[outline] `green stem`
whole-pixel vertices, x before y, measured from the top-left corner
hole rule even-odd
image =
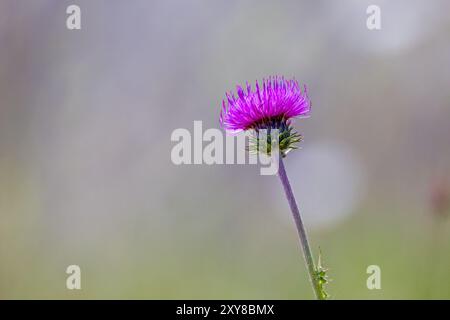
[[[293,192],[286,173],[282,157],[279,157],[279,169],[278,174],[282,183],[294,220],[296,225],[304,258],[307,266],[308,271],[311,284],[316,298],[320,300],[325,300],[326,296],[321,288],[320,280],[318,277],[316,268],[314,262],[312,252],[310,248],[306,231],[298,208]]]

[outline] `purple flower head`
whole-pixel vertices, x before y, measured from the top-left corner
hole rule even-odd
[[[226,99],[223,100],[223,106],[220,116],[220,124],[226,131],[234,133],[245,130],[263,128],[268,126],[275,127],[285,124],[289,124],[289,119],[299,117],[307,117],[311,109],[311,103],[307,94],[305,85],[303,92],[295,79],[285,80],[284,77],[275,76],[268,79],[264,79],[261,87],[256,80],[255,90],[252,90],[251,85],[247,83],[246,91],[240,86],[236,86],[237,94],[237,98],[232,92],[226,93]]]

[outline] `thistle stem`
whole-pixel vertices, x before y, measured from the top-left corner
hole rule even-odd
[[[321,293],[320,287],[319,280],[316,275],[316,269],[313,258],[312,252],[310,248],[307,235],[299,210],[288,178],[285,169],[282,157],[279,157],[279,167],[278,174],[280,178],[282,184],[291,210],[297,229],[303,254],[307,267],[309,274],[310,281],[315,295],[316,299],[322,300],[326,298]]]

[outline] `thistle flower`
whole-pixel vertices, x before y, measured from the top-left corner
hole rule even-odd
[[[220,121],[222,127],[228,132],[233,133],[252,129],[257,133],[262,129],[279,129],[279,148],[282,156],[284,156],[291,150],[296,148],[296,144],[302,140],[302,136],[293,130],[291,123],[292,118],[308,117],[311,109],[311,104],[307,94],[306,85],[302,91],[296,79],[286,80],[282,77],[275,76],[263,80],[261,88],[257,80],[255,90],[252,90],[251,85],[247,83],[245,92],[241,86],[236,86],[237,97],[231,92],[226,93],[226,99],[223,100]],[[253,145],[257,151],[263,148],[258,148],[260,142],[258,137]],[[270,141],[268,150],[270,151]]]
[[[325,300],[328,296],[324,289],[324,285],[329,281],[326,273],[326,269],[321,266],[320,257],[316,267],[304,225],[291,187],[287,176],[282,158],[286,156],[289,151],[296,148],[296,144],[302,140],[302,136],[292,129],[292,119],[309,116],[311,108],[311,103],[307,94],[306,85],[302,91],[296,79],[286,80],[282,77],[274,76],[262,81],[262,88],[257,81],[255,91],[247,82],[246,92],[240,86],[236,86],[237,96],[230,92],[226,93],[226,97],[223,101],[220,116],[220,125],[227,131],[233,133],[250,130],[256,133],[250,142],[253,147],[251,151],[271,153],[272,138],[270,133],[262,136],[258,133],[262,129],[269,131],[276,128],[279,132],[278,139],[278,149],[280,153],[278,174],[284,189],[297,229],[301,247],[308,271],[313,290],[317,299]]]

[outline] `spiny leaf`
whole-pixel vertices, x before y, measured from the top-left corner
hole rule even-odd
[[[327,299],[330,295],[326,292],[324,287],[330,280],[327,273],[328,269],[324,268],[322,265],[321,256],[322,256],[320,248],[319,249],[319,256],[315,272],[315,276],[317,283],[319,294],[321,299]]]

